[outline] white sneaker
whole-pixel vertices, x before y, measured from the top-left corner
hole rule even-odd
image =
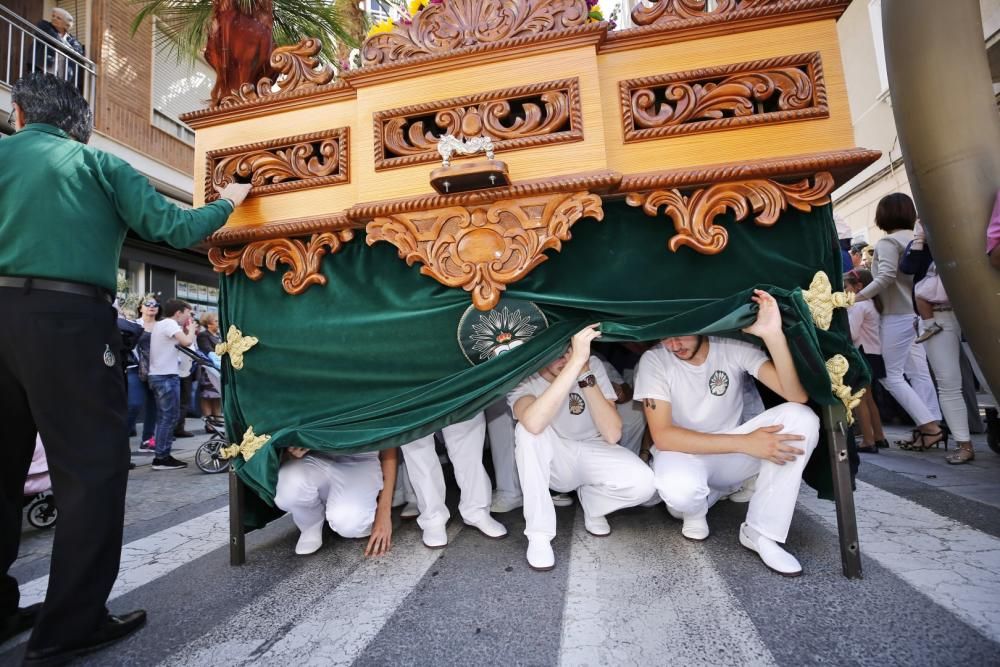
[[[446,526],[442,524],[443,525],[424,528],[422,534],[422,540],[425,546],[432,549],[441,549],[448,545]]]
[[[554,569],[554,554],[549,539],[543,538],[529,538],[529,542],[526,555],[529,566],[536,571],[548,571]]]
[[[573,498],[569,494],[561,493],[556,493],[551,495],[552,501],[554,506],[559,507],[565,507],[573,505]]]
[[[399,514],[402,519],[413,519],[419,516],[419,510],[418,505],[414,502],[407,502]]]
[[[706,518],[706,514],[683,514],[682,536],[689,540],[696,541],[703,541],[707,539],[710,533]]]
[[[322,545],[323,541],[323,530],[324,522],[320,521],[316,526],[302,530],[300,537],[295,547],[295,553],[298,555],[307,555],[317,552]]]
[[[739,489],[727,497],[729,501],[737,503],[748,503],[754,494],[757,477],[756,475],[745,480]]]
[[[593,517],[589,516],[585,516],[585,529],[592,535],[599,537],[603,537],[609,535],[611,532],[611,528],[605,516],[599,516]]]
[[[774,541],[760,534],[744,522],[740,528],[739,539],[742,546],[757,553],[766,566],[773,571],[786,577],[796,577],[802,575],[802,568],[797,559]]]
[[[475,522],[464,522],[468,525],[478,529],[482,533],[486,536],[492,539],[499,539],[507,536],[507,529],[500,523],[488,515]]]
[[[490,513],[503,513],[508,512],[523,506],[523,496],[512,497],[495,493],[494,492],[490,509]]]

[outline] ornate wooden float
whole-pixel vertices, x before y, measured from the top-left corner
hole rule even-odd
[[[642,340],[683,333],[732,333],[751,320],[748,289],[763,284],[779,299],[796,362],[826,420],[826,449],[813,456],[811,484],[838,497],[845,574],[860,574],[844,426],[845,409],[868,376],[845,331],[839,290],[841,267],[829,204],[831,191],[879,157],[879,152],[855,147],[835,24],[850,0],[719,0],[710,12],[703,0],[666,0],[634,10],[635,29],[612,31],[607,23],[590,20],[587,0],[448,0],[421,8],[410,20],[365,40],[361,67],[339,74],[317,60],[315,40],[275,50],[271,60],[277,74],[184,118],[196,131],[196,202],[213,198],[215,186],[234,180],[254,183],[249,199],[210,240],[210,260],[222,276],[222,321],[259,341],[252,347],[234,330],[230,345],[246,357],[226,367],[226,414],[234,441],[234,561],[241,562],[243,525],[258,526],[268,519],[281,448],[292,444],[325,449],[364,450],[401,444],[482,409],[561,351],[568,337],[584,323],[600,320],[609,340]],[[441,139],[450,134],[458,143],[489,140],[493,155],[453,156],[442,166]]]

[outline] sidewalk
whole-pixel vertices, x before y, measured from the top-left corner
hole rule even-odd
[[[187,462],[192,466],[195,453],[199,446],[209,439],[210,435],[205,433],[204,424],[201,419],[186,418],[185,430],[195,435],[190,438],[176,438],[172,446],[172,455],[179,460]],[[141,442],[142,423],[137,425],[137,435],[130,438],[129,444],[132,455],[131,461],[138,466],[150,466],[153,458],[153,451],[138,450]]]

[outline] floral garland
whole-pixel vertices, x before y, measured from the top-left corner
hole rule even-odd
[[[400,5],[391,13],[399,17],[394,19],[392,15],[374,24],[369,30],[366,37],[370,38],[376,35],[392,32],[398,24],[407,25],[411,24],[414,17],[427,6],[444,4],[445,0],[411,0],[407,3],[401,0]],[[604,20],[604,16],[598,4],[599,0],[586,0],[589,8],[588,22],[599,22]]]

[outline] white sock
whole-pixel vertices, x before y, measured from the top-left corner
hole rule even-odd
[[[920,328],[921,332],[925,331],[935,324],[935,319],[920,319]]]

